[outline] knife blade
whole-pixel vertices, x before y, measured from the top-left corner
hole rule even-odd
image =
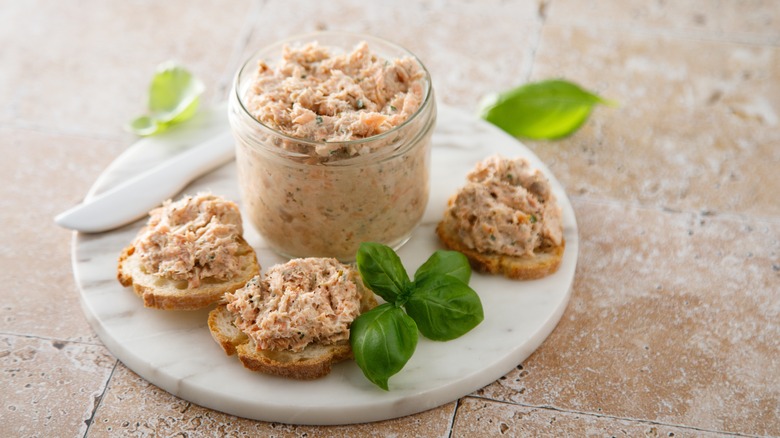
[[[229,130],[209,139],[128,180],[61,213],[55,217],[55,222],[62,227],[87,233],[97,233],[117,228],[147,215],[150,210],[160,205],[161,202],[175,195],[194,179],[232,160],[236,154],[232,135]]]

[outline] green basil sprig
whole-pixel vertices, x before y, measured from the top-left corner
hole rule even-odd
[[[369,380],[384,390],[388,390],[388,379],[403,368],[415,351],[419,332],[430,339],[438,341],[447,341],[461,336],[477,326],[484,318],[483,308],[478,295],[468,285],[472,271],[464,254],[453,251],[436,251],[416,272],[412,282],[398,256],[390,247],[375,243],[362,243],[357,254],[357,266],[365,285],[388,302],[358,316],[351,326],[350,342],[356,362]]]
[[[488,96],[482,101],[479,112],[481,117],[514,136],[532,139],[558,139],[572,134],[582,126],[589,116],[594,106],[600,104],[612,106],[616,104],[565,80],[555,79],[533,83],[529,83],[501,93]]]

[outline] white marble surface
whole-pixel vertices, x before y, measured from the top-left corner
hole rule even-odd
[[[433,140],[431,198],[422,224],[399,253],[408,271],[413,272],[435,249],[441,248],[433,230],[443,212],[448,197],[463,183],[465,175],[477,161],[495,152],[508,156],[525,156],[548,175],[563,210],[566,251],[559,271],[546,279],[522,282],[475,274],[470,285],[481,295],[486,320],[462,338],[442,344],[421,338],[415,354],[402,371],[390,379],[390,391],[386,392],[369,383],[352,360],[336,365],[330,375],[316,381],[301,382],[254,373],[244,369],[235,357],[227,357],[212,339],[206,325],[207,310],[190,312],[172,312],[144,308],[135,293],[116,282],[115,266],[120,250],[130,242],[142,224],[142,220],[112,232],[93,235],[73,234],[73,266],[85,314],[105,345],[127,366],[152,383],[184,399],[209,408],[252,419],[301,424],[341,424],[374,421],[407,415],[445,404],[495,381],[529,356],[554,329],[568,301],[576,265],[578,249],[577,227],[572,206],[558,181],[531,151],[498,129],[467,114],[440,105],[439,118]],[[109,166],[90,191],[91,196],[181,150],[198,137],[228,128],[225,112],[222,107],[202,113],[188,130],[177,130],[136,143]],[[206,190],[240,201],[233,162],[193,182],[182,193]],[[246,223],[246,238],[258,252],[258,259],[264,268],[285,261],[267,249],[262,238]]]

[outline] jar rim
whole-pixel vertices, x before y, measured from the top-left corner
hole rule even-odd
[[[310,33],[295,35],[276,42],[261,48],[248,57],[235,76],[232,91],[234,96],[245,116],[249,117],[252,121],[262,128],[270,131],[283,139],[311,146],[325,145],[334,146],[343,146],[358,145],[384,139],[402,130],[421,116],[433,99],[433,88],[430,73],[420,59],[413,53],[404,47],[379,37],[364,34],[340,31],[319,31]],[[395,50],[399,50],[415,60],[425,74],[423,78],[426,88],[424,98],[418,108],[403,122],[382,133],[358,139],[339,141],[325,141],[308,139],[292,136],[264,123],[253,116],[246,106],[241,94],[240,80],[250,65],[254,66],[259,59],[259,55],[274,48],[279,49],[293,42],[315,42],[320,37],[340,37],[354,40],[355,45],[361,41],[374,42],[388,46]],[[332,46],[327,46],[348,49],[350,47]]]

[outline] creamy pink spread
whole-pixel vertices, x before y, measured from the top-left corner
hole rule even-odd
[[[531,255],[540,248],[560,245],[562,241],[561,210],[551,190],[549,182],[539,170],[532,168],[527,160],[522,158],[508,159],[496,155],[479,162],[467,176],[467,184],[449,201],[448,212],[455,220],[460,239],[469,247],[483,253],[495,253],[516,256]]]
[[[329,344],[349,339],[349,326],[360,313],[360,295],[354,280],[355,275],[351,268],[331,258],[292,259],[284,264],[274,266],[262,277],[256,276],[242,288],[226,295],[228,310],[237,315],[236,326],[254,340],[259,350],[281,350],[299,352],[311,343]]]
[[[424,72],[418,61],[411,57],[387,60],[371,52],[366,42],[359,43],[350,54],[332,55],[328,48],[313,42],[299,48],[284,47],[281,61],[272,68],[260,60],[255,80],[246,97],[247,109],[259,121],[292,137],[310,140],[336,142],[360,139],[380,134],[402,123],[415,113],[423,101],[425,91]],[[316,151],[317,155],[324,157],[334,153],[356,155],[369,152],[355,149],[343,150],[341,146],[322,144]]]
[[[151,211],[147,224],[139,233],[134,242],[135,250],[140,256],[142,268],[148,273],[176,280],[186,280],[190,288],[198,287],[204,278],[214,278],[220,280],[230,280],[240,269],[238,254],[239,248],[239,239],[243,231],[240,213],[237,205],[220,197],[209,194],[199,194],[195,196],[187,196],[175,202],[168,200],[162,206]]]

